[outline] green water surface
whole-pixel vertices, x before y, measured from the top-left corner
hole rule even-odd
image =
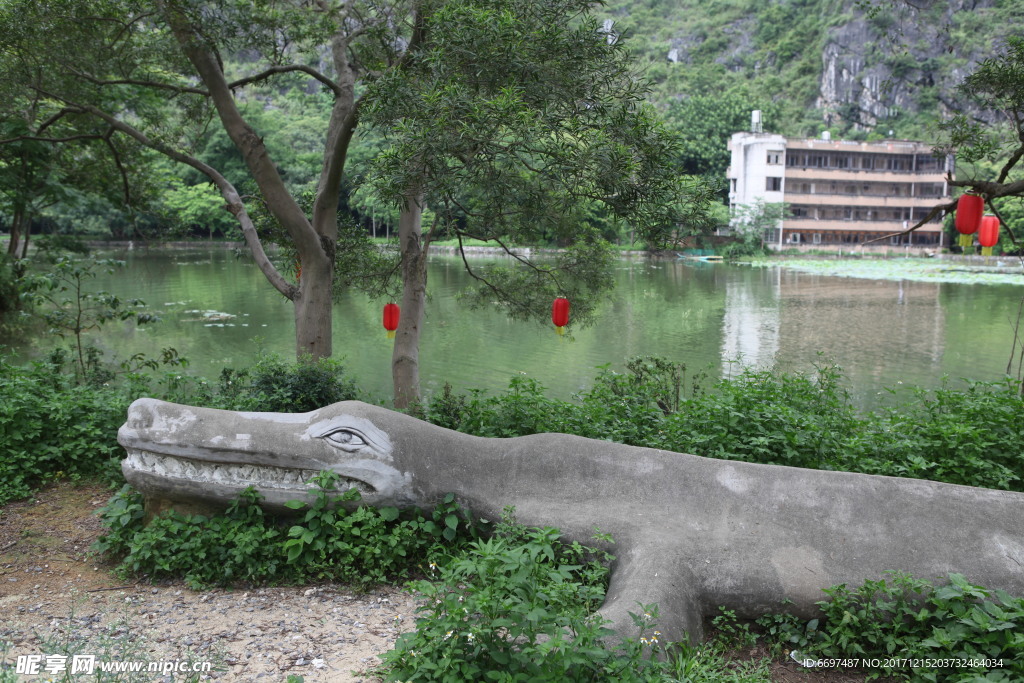
[[[573,339],[559,337],[552,326],[511,321],[497,309],[471,310],[456,298],[470,280],[455,257],[434,256],[429,266],[429,300],[420,356],[424,390],[437,392],[447,380],[457,389],[501,390],[519,373],[538,379],[553,396],[564,398],[589,386],[600,365],[621,369],[627,358],[643,354],[666,356],[715,377],[736,371],[738,362],[763,367],[774,363],[787,370],[809,370],[825,356],[843,367],[856,404],[865,408],[890,400],[885,387],[936,386],[944,377],[995,380],[1003,376],[1011,349],[1017,312],[1024,289],[1011,280],[954,282],[899,278],[899,261],[884,264],[885,278],[843,277],[800,269],[637,259],[619,261],[616,270],[617,287],[603,306],[596,326],[573,331]],[[127,260],[127,268],[97,279],[95,286],[127,297],[140,297],[164,319],[158,324],[141,327],[116,323],[91,338],[117,358],[141,351],[152,354],[169,345],[190,360],[189,372],[215,378],[223,367],[246,367],[262,349],[290,358],[295,351],[292,306],[272,289],[252,262],[224,250],[136,250],[108,255]],[[334,306],[334,349],[372,399],[391,395],[390,360],[392,347],[381,325],[382,302],[352,292]],[[30,342],[5,340],[25,357],[39,354],[58,340],[44,335]]]

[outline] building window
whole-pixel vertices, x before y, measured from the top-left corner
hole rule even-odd
[[[782,191],[782,178],[778,177],[766,177],[766,191]]]
[[[814,244],[821,244],[822,240],[822,236],[821,233],[815,233],[813,234],[813,238],[812,240]]]
[[[780,151],[767,151],[767,163],[770,165],[778,165],[782,163],[783,153]]]

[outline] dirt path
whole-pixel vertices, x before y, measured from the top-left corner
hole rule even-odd
[[[231,681],[284,681],[289,674],[301,675],[305,681],[375,681],[365,670],[379,663],[377,655],[390,649],[399,633],[411,629],[415,606],[410,595],[389,587],[363,594],[339,586],[263,588],[251,590],[192,591],[179,582],[166,585],[126,582],[111,574],[111,568],[90,558],[86,551],[102,530],[95,512],[106,502],[111,492],[97,487],[60,484],[40,492],[34,500],[11,504],[0,510],[0,643],[12,644],[3,660],[10,665],[20,655],[95,654],[98,661],[129,661],[213,663],[212,679]],[[172,680],[154,673],[142,673],[131,680]],[[48,678],[43,659],[39,676],[24,676],[25,680]]]

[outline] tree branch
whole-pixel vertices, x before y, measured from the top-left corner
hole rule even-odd
[[[257,74],[228,83],[228,88],[233,89],[264,80],[276,74],[291,72],[300,72],[305,73],[327,86],[336,96],[340,95],[342,91],[340,86],[330,78],[313,68],[305,65],[279,65],[267,69]]]
[[[82,114],[84,112],[76,108],[63,108],[53,115],[46,119],[37,127],[36,132],[38,134],[65,116],[69,114],[76,114],[74,113]]]
[[[957,201],[953,201],[946,204],[934,206],[927,215],[916,224],[905,230],[898,232],[889,234],[863,242],[861,246],[893,237],[905,235],[915,231],[942,213],[948,214],[954,212],[957,206]]]
[[[59,138],[30,135],[17,136],[12,138],[4,139],[0,140],[0,145],[7,144],[14,142],[25,140],[48,142],[58,143],[69,142],[79,140],[95,140],[104,138],[99,134],[80,134]]]
[[[111,139],[115,131],[114,127],[110,127],[107,132],[102,138],[110,150],[114,160],[115,164],[118,169],[121,176],[123,188],[125,205],[131,206],[131,202],[130,187],[126,170],[121,161],[120,155],[113,143]]]
[[[173,84],[133,79],[104,80],[87,73],[68,67],[70,72],[96,85],[102,86],[117,85],[135,85],[173,91],[171,92],[197,94],[206,97],[211,96],[208,91],[198,88],[187,86],[178,86]]]
[[[80,107],[84,111],[104,121],[112,128],[131,137],[143,145],[157,151],[174,160],[192,167],[207,176],[218,188],[227,203],[226,209],[235,216],[239,222],[245,240],[256,263],[267,279],[282,295],[291,300],[298,294],[298,288],[283,278],[270,261],[265,252],[257,232],[235,187],[215,169],[196,158],[174,149],[166,144],[150,138],[138,129],[91,105],[80,105],[70,102],[59,96],[39,90],[44,94],[60,101]]]
[[[167,12],[168,22],[184,53],[210,92],[210,96],[227,134],[241,154],[251,174],[261,191],[273,216],[287,232],[303,260],[330,258],[310,222],[285,185],[262,140],[243,117],[236,104],[216,55],[196,33],[187,17],[170,7]]]
[[[1021,159],[1024,155],[1024,145],[1021,145],[1011,156],[1001,170],[996,182],[1003,184],[1011,171]],[[1020,135],[1024,137],[1024,131],[1021,131]]]
[[[950,185],[958,187],[967,187],[984,196],[989,200],[1001,197],[1024,195],[1024,178],[1011,183],[1003,183],[991,181],[971,180],[956,181],[952,180],[947,181]]]

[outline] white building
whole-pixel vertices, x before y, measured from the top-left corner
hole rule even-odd
[[[759,199],[767,203],[785,203],[789,205],[789,215],[766,239],[775,246],[799,244],[851,245],[889,236],[883,243],[932,247],[942,246],[942,218],[934,219],[913,233],[901,236],[893,236],[922,219],[934,205],[950,201],[946,172],[952,171],[952,159],[933,156],[932,148],[918,142],[895,140],[872,142],[832,141],[826,131],[820,139],[789,138],[762,132],[759,111],[752,114],[751,132],[734,133],[730,138],[731,163],[728,171],[730,207],[754,204]]]

